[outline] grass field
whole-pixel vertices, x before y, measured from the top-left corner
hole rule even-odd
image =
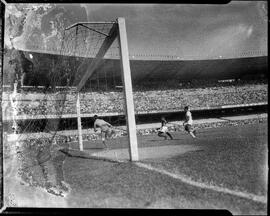
[[[72,207],[103,208],[180,208],[227,209],[234,214],[256,214],[265,215],[267,206],[266,204],[200,187],[190,185],[166,175],[150,170],[139,167],[135,164],[129,163],[112,163],[103,161],[70,157],[66,157],[64,164],[64,171],[65,181],[70,184],[72,191],[66,198],[68,206]],[[233,127],[206,129],[199,130],[197,141],[192,139],[186,134],[180,133],[174,133],[175,140],[171,141],[162,141],[159,137],[152,135],[139,137],[139,146],[172,145],[177,145],[190,144],[203,146],[203,151],[191,152],[180,155],[176,157],[164,159],[150,159],[142,162],[158,169],[166,170],[171,173],[188,176],[192,180],[211,185],[227,188],[238,191],[250,193],[257,195],[266,196],[267,192],[266,184],[267,180],[266,174],[267,168],[267,125],[265,121],[264,123]],[[112,141],[112,148],[117,148],[126,147],[125,137],[121,139]]]
[[[210,184],[214,184],[236,190],[244,191],[260,195],[266,195],[266,183],[267,139],[267,130],[266,125],[255,125],[255,131],[253,125],[240,128],[226,128],[226,135],[223,133],[217,134],[221,130],[213,129],[207,131],[206,135],[202,133],[198,134],[199,138],[196,143],[204,146],[204,151],[191,152],[186,154],[160,161],[156,161],[150,162],[153,166],[179,173],[189,176],[198,181],[206,182]]]
[[[226,125],[216,128],[198,128],[198,138],[194,140],[186,133],[182,131],[172,132],[174,140],[164,140],[155,134],[142,136],[138,136],[139,148],[150,147],[155,150],[174,147],[197,146],[199,150],[179,154],[173,157],[168,156],[160,158],[150,157],[137,163],[116,163],[76,157],[71,157],[57,150],[52,161],[55,167],[55,176],[59,181],[63,180],[69,184],[71,189],[67,197],[59,197],[46,192],[41,196],[38,188],[41,183],[29,187],[16,184],[16,190],[12,189],[14,185],[10,186],[19,203],[27,203],[31,205],[46,203],[46,206],[60,206],[94,208],[160,208],[217,209],[226,209],[235,214],[266,215],[267,204],[263,201],[255,201],[249,197],[243,197],[230,193],[223,193],[226,189],[266,199],[267,193],[267,139],[268,135],[266,119],[252,123],[233,125]],[[120,149],[127,148],[127,136],[110,140],[110,147],[113,151]],[[89,151],[101,151],[103,146],[101,140],[84,142],[85,149]],[[38,174],[38,167],[32,167],[29,171],[37,170],[33,176],[36,180],[43,177]],[[70,143],[71,148],[78,148],[78,143]],[[207,186],[219,187],[224,191],[219,191]],[[27,158],[30,165],[34,158]],[[35,198],[40,201],[34,202]]]

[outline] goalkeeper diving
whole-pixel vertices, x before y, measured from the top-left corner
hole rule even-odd
[[[94,131],[97,132],[97,128],[100,128],[101,130],[101,137],[103,145],[108,149],[108,147],[106,143],[106,139],[107,140],[113,136],[111,135],[114,135],[116,133],[111,124],[98,117],[96,114],[93,118],[94,118]]]

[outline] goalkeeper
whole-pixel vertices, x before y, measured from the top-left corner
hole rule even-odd
[[[102,119],[101,119],[96,115],[92,118],[94,118],[94,131],[96,132],[98,127],[99,128],[101,129],[101,137],[103,144],[106,148],[107,150],[108,148],[108,146],[107,146],[105,141],[109,138],[111,138],[114,133],[115,135],[115,130],[112,129],[112,125]]]

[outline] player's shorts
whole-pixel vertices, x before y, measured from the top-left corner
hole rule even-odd
[[[102,140],[104,140],[111,137],[115,132],[112,128],[107,128],[107,129],[102,131]]]
[[[186,124],[185,126],[185,130],[188,132],[191,132],[192,130],[192,126],[190,124]]]

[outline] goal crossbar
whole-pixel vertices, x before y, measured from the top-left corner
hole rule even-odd
[[[81,22],[75,23],[70,26],[64,29],[67,30],[68,30],[74,27],[79,24],[112,24],[117,23],[115,21],[107,22],[100,22],[97,21],[93,22]]]

